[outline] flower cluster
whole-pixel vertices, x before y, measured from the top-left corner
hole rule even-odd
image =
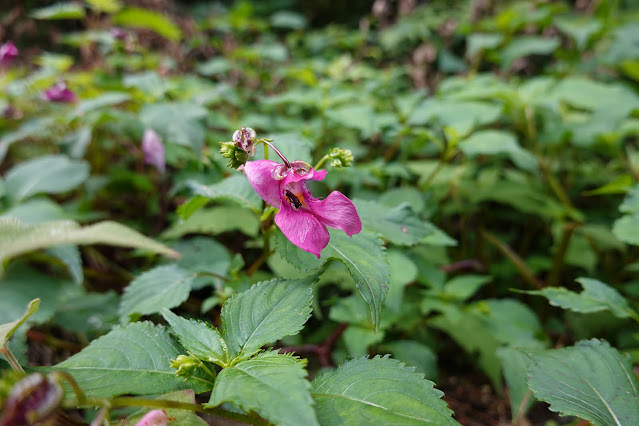
[[[223,157],[229,159],[228,166],[236,169],[245,164],[249,157],[254,155],[257,144],[256,132],[252,128],[242,127],[241,129],[234,132],[232,141],[228,142],[222,142],[220,151]]]

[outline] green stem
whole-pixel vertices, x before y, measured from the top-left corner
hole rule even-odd
[[[329,158],[328,154],[327,154],[323,156],[314,167],[315,170],[319,170],[320,168]]]
[[[13,354],[7,347],[2,347],[4,348],[0,349],[0,353],[4,354],[6,359],[14,370],[20,372],[24,374],[25,372],[18,361]]]
[[[505,243],[488,231],[482,230],[481,229],[480,234],[510,260],[527,283],[528,282],[532,287],[538,289],[544,288],[544,284],[537,278],[535,276],[533,272],[519,256]]]
[[[54,378],[58,377],[68,382],[72,388],[76,396],[79,405],[86,405],[89,401],[81,387],[77,383],[71,375],[65,371],[61,370],[57,370],[49,375]]]

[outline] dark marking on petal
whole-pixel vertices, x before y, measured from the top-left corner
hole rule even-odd
[[[291,205],[295,211],[302,207],[302,204],[296,195],[294,194],[289,190],[285,190],[285,195],[288,201]]]

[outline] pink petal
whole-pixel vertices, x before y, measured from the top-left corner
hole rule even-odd
[[[354,205],[345,195],[337,191],[333,191],[324,200],[315,199],[309,195],[305,196],[305,200],[311,212],[325,225],[334,228],[342,230],[347,234],[351,236],[360,232],[362,227],[361,221]]]
[[[323,180],[327,174],[327,170],[316,170],[311,168],[309,172],[305,175],[301,175],[290,171],[282,181],[282,187],[292,183],[298,182],[304,180],[311,179],[319,181]]]
[[[268,160],[258,160],[256,161],[248,161],[244,166],[245,173],[251,185],[261,198],[273,207],[280,208],[281,201],[280,196],[280,186],[282,182],[274,179],[271,174],[273,169],[281,164]]]
[[[275,215],[275,221],[277,225],[286,237],[295,245],[306,251],[315,254],[319,259],[321,251],[327,246],[330,237],[327,229],[314,215],[304,210],[294,211],[288,203],[281,203],[281,210]]]
[[[161,410],[154,410],[150,411],[136,423],[136,426],[166,426],[168,422],[168,418],[166,414]]]

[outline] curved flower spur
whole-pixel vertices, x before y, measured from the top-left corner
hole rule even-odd
[[[275,222],[286,237],[294,244],[304,250],[314,254],[320,259],[321,252],[328,244],[330,236],[326,226],[342,230],[349,236],[359,233],[362,227],[361,221],[353,203],[339,191],[333,191],[324,199],[314,198],[307,187],[307,180],[323,180],[327,174],[327,170],[316,170],[307,163],[299,160],[290,162],[268,140],[262,139],[257,142],[262,142],[272,148],[282,160],[284,164],[269,160],[248,161],[238,168],[244,171],[250,184],[264,201],[280,211],[275,215]],[[248,148],[247,154],[252,155],[255,144],[242,142]],[[255,137],[255,132],[251,129],[242,128],[242,133]],[[326,158],[334,158],[329,155],[319,162],[320,166]]]

